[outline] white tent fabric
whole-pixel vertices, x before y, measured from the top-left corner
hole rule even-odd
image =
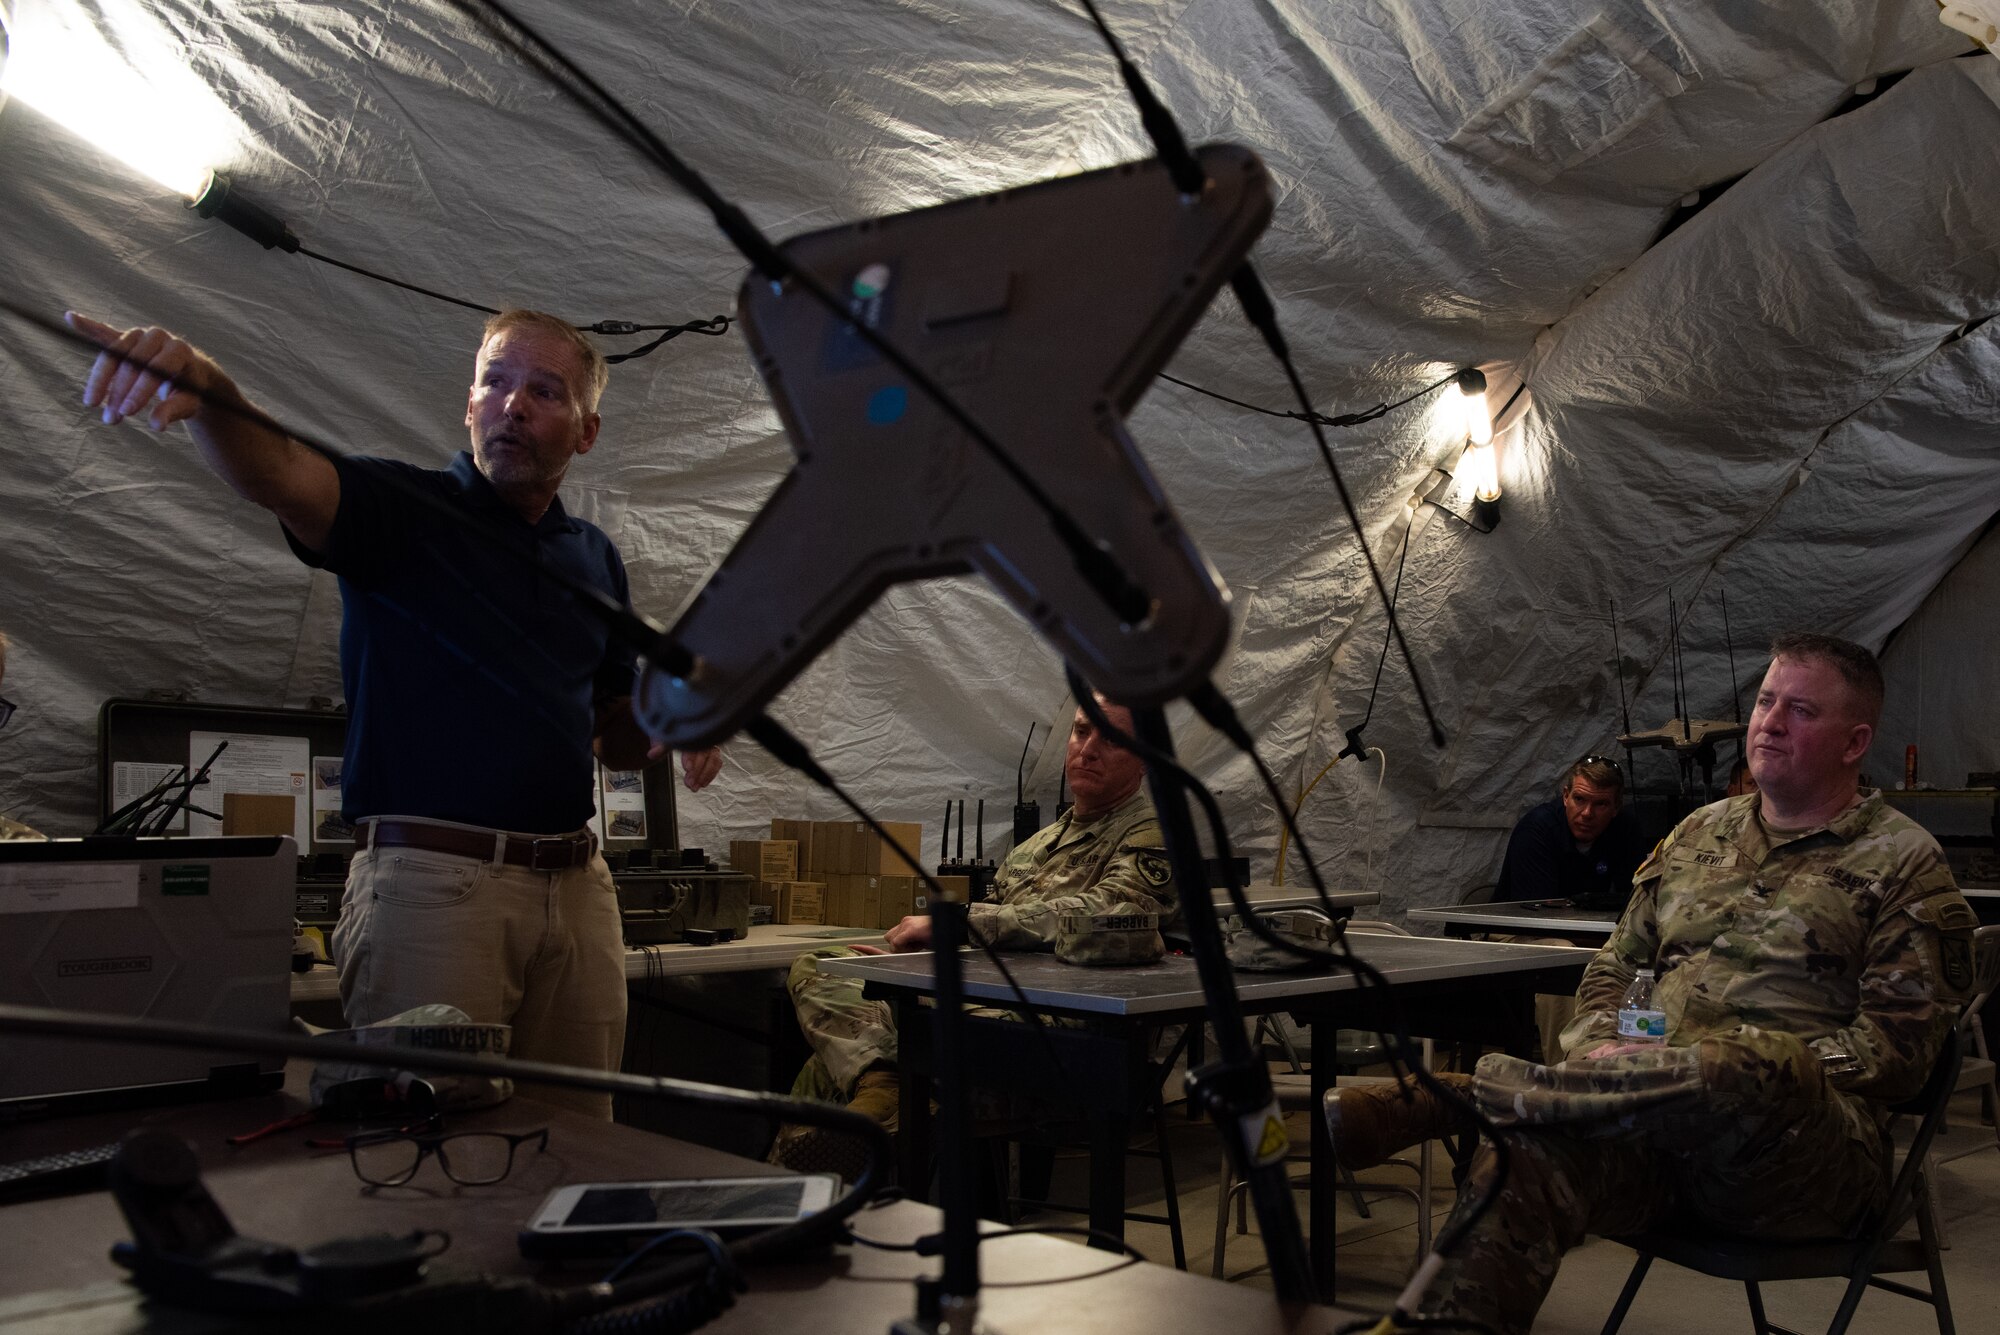
[[[1487,535],[1404,501],[1463,444],[1441,392],[1334,440],[1385,575],[1402,563],[1400,611],[1450,743],[1432,749],[1402,665],[1391,654],[1365,736],[1384,758],[1338,766],[1305,805],[1305,829],[1331,878],[1381,881],[1391,910],[1444,901],[1493,871],[1508,819],[1620,726],[1608,607],[1616,601],[1635,726],[1664,722],[1667,599],[1689,608],[1685,653],[1694,712],[1723,718],[1762,668],[1757,646],[1779,628],[1819,628],[1879,645],[1919,607],[1998,511],[2000,272],[2000,67],[1913,0],[1780,5],[1629,0],[1183,0],[1109,5],[1109,17],[1195,141],[1234,139],[1263,154],[1278,184],[1278,212],[1256,255],[1323,411],[1398,400],[1466,365],[1484,366],[1501,397],[1527,386],[1500,426],[1501,524]],[[17,0],[13,67],[38,59],[27,34],[52,12],[199,76],[237,134],[221,166],[317,250],[482,303],[665,323],[727,311],[745,267],[694,205],[446,5],[372,1],[274,6],[227,0]],[[1057,0],[755,0],[715,7],[614,1],[537,6],[527,14],[776,236],[1147,155],[1136,118],[1082,16]],[[289,557],[273,524],[211,478],[181,436],[102,427],[78,407],[79,352],[13,321],[0,336],[10,427],[0,508],[0,626],[16,639],[5,691],[23,710],[0,740],[0,809],[58,833],[92,823],[97,703],[154,689],[270,706],[337,694],[338,592]],[[251,243],[182,209],[172,194],[66,129],[18,90],[0,115],[0,286],[21,305],[173,326],[216,355],[271,412],[353,450],[441,464],[462,441],[459,406],[479,317]],[[1133,435],[1236,599],[1237,635],[1221,680],[1289,785],[1311,780],[1368,710],[1385,620],[1304,427],[1160,384],[1133,415]],[[968,578],[892,590],[775,707],[881,816],[932,821],[940,798],[987,796],[996,842],[1027,724],[1064,721],[1059,665],[989,588]],[[697,587],[781,476],[790,455],[739,339],[684,338],[614,375],[600,447],[574,469],[568,496],[621,542],[639,607],[665,617]],[[713,846],[784,814],[834,815],[832,804],[741,742],[716,787],[683,803],[683,842]],[[1284,383],[1232,307],[1218,302],[1171,369],[1223,395],[1284,409]],[[1278,826],[1246,763],[1196,726],[1184,746],[1266,873]],[[132,143],[185,141],[173,111],[142,89],[113,104]],[[1991,636],[1926,635],[1924,674],[1980,672]],[[1964,607],[2000,581],[1988,558],[1965,569]],[[1032,756],[1037,792],[1053,797],[1059,745]],[[1876,99],[1843,111],[1856,90],[1909,71]],[[1728,590],[1734,676],[1717,613]],[[1930,708],[1915,728],[1961,726]]]

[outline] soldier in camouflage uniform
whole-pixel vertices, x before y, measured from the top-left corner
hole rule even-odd
[[[1157,819],[1141,786],[1145,771],[1139,758],[1109,743],[1079,709],[1069,739],[1064,771],[1076,802],[1070,811],[1011,851],[996,872],[991,902],[969,906],[971,933],[998,949],[1054,950],[1068,962],[1093,965],[1148,964],[1164,954],[1160,928],[1178,922],[1179,906]],[[895,1129],[897,1038],[892,1010],[885,1003],[863,999],[861,981],[820,973],[817,961],[866,951],[870,948],[833,948],[809,952],[794,963],[787,984],[813,1055],[792,1087],[793,1096],[849,1104]],[[786,1127],[771,1156],[794,1167],[847,1166],[820,1153],[822,1137],[807,1129]],[[912,915],[886,933],[890,950],[904,952],[929,949],[930,918]],[[1133,725],[1128,711],[1099,698],[1110,721],[1128,732]]]
[[[1709,805],[1682,822],[1639,869],[1626,914],[1586,971],[1563,1046],[1578,1057],[1547,1067],[1496,1054],[1481,1059],[1469,1091],[1489,1120],[1509,1129],[1513,1158],[1507,1186],[1432,1282],[1426,1312],[1488,1321],[1504,1332],[1527,1332],[1566,1251],[1592,1232],[1618,1235],[1676,1220],[1770,1240],[1839,1236],[1883,1202],[1889,1181],[1888,1106],[1920,1090],[1973,983],[1972,915],[1932,837],[1854,781],[1882,701],[1880,671],[1864,648],[1822,636],[1780,636],[1749,727],[1750,755],[1762,791]],[[1328,1099],[1334,1134],[1364,1143],[1363,1159],[1463,1122],[1431,1099],[1393,1105],[1354,1091]],[[1667,1016],[1665,1045],[1619,1043],[1616,1012],[1637,969],[1656,970],[1655,1006]],[[1497,1157],[1483,1146],[1460,1193],[1460,1212],[1488,1192]],[[1395,1109],[1407,1126],[1384,1124]]]

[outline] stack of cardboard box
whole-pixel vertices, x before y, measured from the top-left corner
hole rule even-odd
[[[885,929],[927,908],[927,891],[915,867],[864,823],[851,821],[772,820],[770,840],[731,842],[731,863],[758,878],[757,902],[773,905],[773,920],[782,923],[808,922]],[[909,853],[920,856],[921,824],[884,821],[884,830]]]
[[[824,884],[799,878],[799,844],[794,839],[731,840],[730,861],[734,869],[752,876],[756,884],[751,897],[751,904],[769,906],[773,923],[824,923]]]

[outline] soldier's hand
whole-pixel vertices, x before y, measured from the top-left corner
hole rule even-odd
[[[924,951],[931,948],[931,919],[927,916],[912,915],[905,917],[885,934],[886,943],[892,952],[905,953]]]
[[[156,432],[196,415],[204,405],[203,395],[234,391],[233,383],[212,360],[169,331],[154,326],[121,330],[73,311],[65,313],[66,324],[102,347],[86,378],[82,402],[101,411],[104,423],[113,424],[141,411],[147,411],[146,424]]]
[[[1660,1050],[1661,1045],[1657,1043],[1624,1043],[1606,1042],[1582,1055],[1587,1061]]]

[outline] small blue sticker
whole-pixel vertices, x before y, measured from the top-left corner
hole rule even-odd
[[[878,425],[888,425],[897,422],[904,416],[907,406],[907,393],[905,388],[899,385],[891,385],[877,390],[868,400],[867,417],[869,422]]]

